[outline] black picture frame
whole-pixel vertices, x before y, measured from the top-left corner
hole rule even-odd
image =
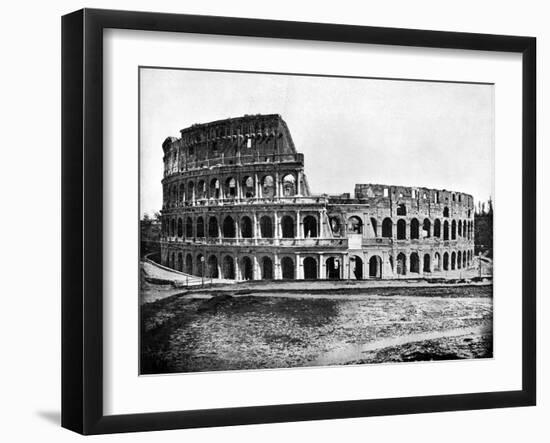
[[[205,16],[85,9],[63,16],[62,21],[62,426],[83,434],[96,434],[312,420],[536,405],[536,77],[536,38],[526,37],[416,30]],[[523,203],[522,211],[522,390],[513,391],[313,403],[268,405],[262,406],[105,416],[103,410],[102,276],[103,246],[103,146],[103,30],[108,28],[324,41],[509,52],[522,54],[522,160]]]

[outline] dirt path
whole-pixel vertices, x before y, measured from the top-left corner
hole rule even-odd
[[[343,364],[360,360],[363,358],[365,353],[385,348],[405,345],[405,344],[430,340],[463,336],[480,336],[490,330],[490,324],[483,324],[473,327],[452,329],[440,331],[432,331],[423,333],[411,334],[383,339],[359,345],[352,345],[333,350],[322,355],[310,364],[313,366],[326,366],[338,364]]]

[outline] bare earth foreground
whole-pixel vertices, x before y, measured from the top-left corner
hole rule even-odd
[[[263,293],[232,296],[227,294],[210,297],[203,294],[177,295],[142,305],[141,374],[316,366],[409,361],[441,360],[492,357],[492,285],[478,286],[466,286],[425,288],[369,288],[360,293],[346,294]]]

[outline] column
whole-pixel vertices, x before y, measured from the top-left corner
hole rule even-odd
[[[258,223],[257,216],[256,212],[253,212],[253,232],[254,244],[257,244],[258,232]]]
[[[222,244],[222,224],[221,217],[218,216],[217,219],[218,223],[218,243]]]
[[[236,280],[239,281],[241,280],[241,276],[239,263],[238,256],[236,255],[232,258],[234,259],[235,277]]]
[[[275,252],[274,255],[274,271],[273,269],[274,275],[274,279],[279,280],[282,278],[281,273],[280,262],[280,258],[277,252]]]
[[[297,195],[300,196],[302,195],[301,183],[302,181],[302,171],[298,171],[297,176],[297,184],[296,182],[297,189]]]
[[[234,216],[233,218],[235,219],[235,233],[236,233],[235,237],[237,241],[238,244],[240,242],[238,241],[241,237],[241,226],[240,221],[238,216]]]
[[[319,263],[318,279],[326,279],[326,268],[325,259],[323,255],[323,253],[319,253],[319,259],[318,257]]]
[[[275,232],[275,239],[280,239],[280,225],[279,216],[277,212],[275,210],[274,214]]]
[[[421,276],[424,272],[424,254],[421,252],[418,253],[419,257],[419,273]]]
[[[300,212],[298,209],[296,212],[296,238],[298,239],[302,239],[303,237],[302,223],[301,220]]]
[[[261,280],[261,272],[258,260],[256,255],[254,255],[253,258],[253,270],[254,268],[253,275],[253,280]]]
[[[235,179],[236,181],[236,197],[239,202],[242,198],[241,191],[242,193],[241,186],[241,177],[239,176]]]
[[[281,196],[280,189],[280,183],[278,170],[275,174],[275,181],[274,185],[275,189],[274,188],[275,196],[277,198]]]
[[[303,279],[303,266],[300,254],[296,252],[295,257],[295,279]]]
[[[260,185],[258,179],[258,175],[256,174],[254,175],[255,191],[255,197],[258,198],[260,197]]]
[[[324,211],[322,210],[320,211],[319,212],[319,228],[318,237],[320,238],[324,238]]]

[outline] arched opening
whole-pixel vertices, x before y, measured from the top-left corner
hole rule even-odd
[[[443,212],[443,217],[449,217],[449,209],[448,207],[444,207]]]
[[[423,222],[422,234],[423,238],[429,238],[430,236],[431,227],[431,223],[429,219],[427,217]]]
[[[404,219],[399,219],[397,223],[397,239],[400,240],[405,240],[406,238],[406,223]]]
[[[457,269],[461,269],[462,267],[462,252],[460,251],[458,251],[457,256]]]
[[[406,257],[404,253],[400,253],[397,255],[396,270],[397,274],[400,275],[406,275],[406,271],[407,267],[406,262]]]
[[[217,199],[221,198],[220,192],[221,194],[219,179],[215,178],[210,181],[210,198]]]
[[[398,216],[406,216],[407,210],[406,212],[406,207],[404,203],[399,203],[397,207],[396,214]]]
[[[175,234],[175,221],[176,220],[172,219],[170,221],[170,235],[172,238]]]
[[[429,254],[425,254],[423,260],[423,272],[426,273],[430,273],[431,271],[430,264],[431,266],[431,258]]]
[[[252,177],[248,176],[243,179],[242,184],[242,193],[245,198],[253,198],[255,195],[254,180]]]
[[[373,255],[369,260],[369,277],[372,278],[381,278],[382,276],[382,261],[380,257],[376,255]]]
[[[458,225],[458,229],[457,233],[459,237],[462,237],[463,236],[462,225],[462,220],[459,220]]]
[[[358,256],[351,256],[350,259],[351,274],[350,276],[352,279],[361,280],[363,279],[363,260]]]
[[[456,266],[456,253],[453,251],[451,254],[451,270],[455,270]]]
[[[177,227],[177,236],[181,238],[182,236],[183,238],[183,220],[180,218],[178,218]]]
[[[223,222],[222,229],[223,237],[228,238],[235,238],[236,234],[236,230],[235,223],[234,219],[230,216],[226,216]]]
[[[253,280],[253,266],[251,258],[247,256],[246,256],[242,258],[241,263],[241,274],[242,280]]]
[[[329,257],[326,261],[326,275],[327,279],[340,279],[341,277],[341,270],[340,261],[337,259],[333,257]]]
[[[443,239],[445,240],[449,240],[449,224],[447,220],[444,221],[443,230]]]
[[[448,252],[445,252],[443,255],[443,270],[447,271],[449,268],[449,256]]]
[[[434,222],[434,237],[439,238],[441,238],[441,223],[439,219],[436,219]]]
[[[266,256],[262,260],[262,279],[266,280],[270,280],[273,279],[273,263],[271,258]]]
[[[348,219],[347,226],[349,235],[350,234],[362,234],[363,230],[363,224],[362,219],[356,216],[353,216]]]
[[[441,257],[439,253],[437,251],[434,255],[434,271],[441,271]]]
[[[208,225],[208,237],[215,238],[219,237],[219,233],[218,224],[217,218],[213,216],[209,218]]]
[[[383,220],[382,227],[382,237],[388,238],[392,238],[393,234],[392,235],[393,225],[392,221],[390,218],[386,218]]]
[[[339,235],[341,230],[340,218],[336,216],[332,216],[331,218],[330,216],[329,222],[331,230],[335,235]]]
[[[191,217],[187,217],[186,224],[186,237],[188,238],[192,238],[193,236],[193,222]]]
[[[201,276],[206,276],[204,273],[204,257],[202,254],[198,254],[197,257],[196,264],[197,272],[196,270],[196,275]]]
[[[294,219],[290,216],[286,215],[282,217],[281,222],[282,237],[285,238],[295,238]]]
[[[178,253],[177,262],[177,268],[178,270],[183,272],[184,267],[183,260],[183,255],[180,251],[180,253]]]
[[[281,261],[282,277],[284,279],[294,279],[295,277],[295,271],[294,262],[292,258],[288,257],[283,257]]]
[[[241,218],[240,226],[241,224],[241,237],[244,238],[252,238],[253,236],[252,222],[250,218],[251,217],[245,216]]]
[[[452,220],[451,225],[451,238],[452,240],[456,240],[456,220]]]
[[[200,216],[197,218],[196,229],[197,237],[202,238],[205,236],[204,233],[204,220],[202,216]]]
[[[274,180],[272,176],[268,175],[263,178],[262,183],[262,197],[269,198],[273,197],[275,195],[275,191]]]
[[[463,268],[467,268],[468,264],[467,256],[467,252],[465,250],[462,255],[463,261]]]
[[[413,273],[419,273],[420,271],[419,257],[417,253],[413,252],[410,256],[410,272]]]
[[[198,183],[197,188],[197,199],[203,199],[207,198],[207,192],[206,183],[204,180],[200,180]]]
[[[185,272],[190,275],[194,274],[193,273],[193,259],[191,254],[189,252],[186,257],[186,270]]]
[[[314,216],[308,215],[303,220],[304,237],[307,238],[313,238],[318,237],[317,226],[317,220]]]
[[[419,221],[415,218],[414,217],[411,221],[410,228],[410,233],[411,239],[419,239]]]
[[[219,277],[218,268],[218,261],[216,256],[215,255],[211,255],[208,259],[207,266],[207,275],[205,275],[209,278],[217,278]]]
[[[262,238],[273,238],[273,222],[271,217],[265,215],[260,218],[260,233]]]
[[[311,257],[306,257],[303,262],[304,275],[304,279],[318,279],[317,274],[318,266],[317,261],[315,258]]]
[[[235,198],[237,193],[236,180],[232,177],[231,177],[226,180],[225,185],[225,198]]]
[[[173,251],[170,256],[170,268],[175,269],[175,254]]]
[[[296,195],[296,180],[293,174],[288,174],[283,177],[282,183],[283,187],[283,196],[287,197]]]
[[[178,192],[177,185],[174,185],[172,188],[171,195],[171,199],[172,206],[176,206],[177,205],[178,197]]]
[[[194,198],[194,183],[193,181],[189,181],[187,185],[187,199],[188,201],[192,201]]]
[[[234,261],[233,257],[227,255],[227,256],[224,257],[222,266],[223,278],[226,279],[231,279],[231,280],[235,279],[235,270]]]

